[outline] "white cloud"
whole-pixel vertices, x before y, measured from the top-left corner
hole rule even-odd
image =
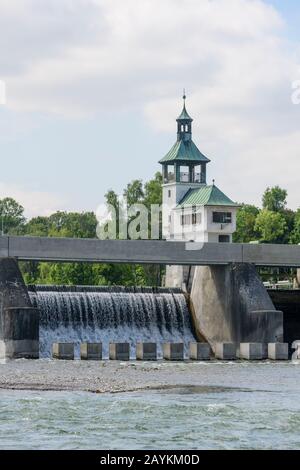
[[[292,207],[299,205],[297,183],[300,167],[297,151],[300,146],[299,119],[300,107],[291,104],[291,82],[298,78],[299,45],[286,42],[284,21],[272,6],[260,0],[103,0],[0,0],[0,35],[6,40],[0,42],[0,78],[6,80],[8,92],[7,107],[17,111],[51,113],[70,118],[134,108],[143,111],[146,121],[157,131],[175,132],[174,119],[179,112],[178,105],[180,91],[184,85],[188,92],[188,110],[195,119],[194,128],[195,141],[212,160],[210,175],[214,175],[222,187],[229,187],[231,197],[257,201],[259,192],[267,185],[279,183],[288,188]]]
[[[275,35],[283,26],[280,17],[273,8],[259,1],[237,0],[142,0],[55,0],[48,2],[37,0],[2,0],[0,23],[1,36],[5,39],[0,50],[0,62],[10,89],[10,105],[13,109],[48,111],[68,116],[85,114],[110,108],[158,104],[157,97],[163,96],[175,99],[184,81],[189,89],[195,91],[203,87],[231,84],[242,81],[237,99],[252,98],[248,95],[262,78],[264,83],[270,76],[272,69],[278,65],[278,39]]]
[[[0,181],[0,199],[6,197],[11,197],[18,201],[25,209],[25,216],[29,218],[37,216],[48,216],[57,211],[58,210],[65,210],[68,205],[68,201],[63,198],[51,193],[39,191],[31,191],[23,187],[3,182]]]

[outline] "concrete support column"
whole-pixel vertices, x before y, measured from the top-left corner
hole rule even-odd
[[[33,307],[16,260],[9,258],[0,258],[0,358],[18,358],[22,357],[29,358],[38,358],[39,354],[39,311]]]
[[[166,268],[165,285],[166,287],[175,288],[181,288],[183,287],[184,279],[184,266],[180,265],[173,265],[171,266],[167,265]]]
[[[276,310],[270,298],[253,265],[245,263],[236,263],[225,266],[198,266],[195,270],[191,294],[191,298],[197,330],[202,334],[211,345],[214,351],[216,343],[266,343],[283,341],[283,313]]]

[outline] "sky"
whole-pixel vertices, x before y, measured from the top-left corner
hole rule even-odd
[[[176,119],[182,108],[182,89],[186,88],[186,107],[193,120],[193,141],[211,161],[208,167],[208,183],[215,179],[216,185],[235,201],[260,205],[262,193],[267,186],[279,185],[288,190],[288,205],[293,209],[299,208],[300,158],[300,105],[292,102],[293,86],[300,86],[300,0],[9,0],[0,0],[0,79],[7,86],[5,103],[0,99],[0,197],[12,196],[24,206],[26,216],[48,215],[57,210],[96,210],[109,188],[119,193],[133,179],[149,180],[160,168],[158,162],[168,151],[176,140]]]

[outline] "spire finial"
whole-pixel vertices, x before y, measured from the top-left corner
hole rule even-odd
[[[183,90],[183,98],[185,104],[186,95],[185,90],[185,89],[184,87]]]
[[[215,179],[213,179],[212,182],[213,186],[215,186]]]

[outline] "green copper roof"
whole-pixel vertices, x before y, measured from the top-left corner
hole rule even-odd
[[[158,163],[170,163],[175,161],[194,162],[207,162],[211,161],[205,156],[204,156],[193,142],[192,140],[183,141],[185,140],[178,140],[173,146],[170,150]]]
[[[214,185],[208,186],[203,186],[198,189],[194,189],[190,188],[183,198],[182,198],[177,207],[180,207],[192,205],[217,206],[227,206],[238,207],[238,204],[234,202],[230,199],[220,190]]]
[[[177,121],[182,120],[184,120],[193,121],[193,120],[189,115],[186,110],[185,105],[185,104],[184,102],[183,108],[181,113],[177,119]]]

